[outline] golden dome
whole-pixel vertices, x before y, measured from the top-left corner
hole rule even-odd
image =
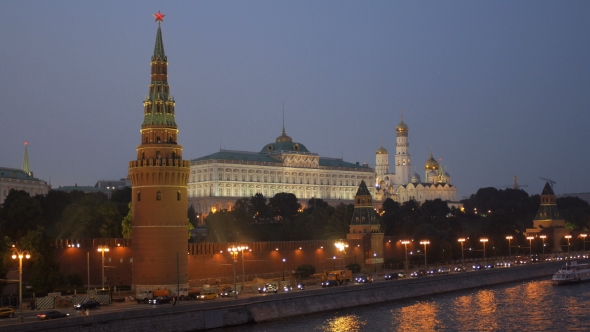
[[[396,132],[406,132],[408,131],[408,127],[401,119],[401,121],[396,127]]]
[[[285,129],[283,128],[281,137],[280,135],[278,138],[277,136],[276,143],[285,142],[292,142],[292,138],[290,136],[286,135]]]
[[[382,145],[380,148],[376,150],[376,154],[388,154],[388,152]]]
[[[433,157],[432,153],[431,151],[430,157],[425,163],[425,169],[428,170],[438,170],[439,168],[439,164]]]

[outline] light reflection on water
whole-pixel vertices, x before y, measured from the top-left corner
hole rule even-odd
[[[323,332],[382,331],[559,331],[571,330],[576,331],[590,331],[590,283],[554,287],[548,279],[527,282],[499,285],[485,288],[373,305],[271,322],[214,330],[218,331],[319,331]]]

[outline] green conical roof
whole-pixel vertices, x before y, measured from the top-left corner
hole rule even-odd
[[[164,48],[161,31],[160,24],[158,24],[158,28],[157,33],[155,46],[154,50],[154,54],[152,57],[152,61],[160,60],[164,61],[168,61],[164,51]]]

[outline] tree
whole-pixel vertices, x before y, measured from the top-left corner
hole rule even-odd
[[[267,199],[260,193],[256,193],[250,200],[253,210],[254,214],[253,218],[255,222],[263,222],[267,221],[269,209],[267,205]]]
[[[349,232],[351,222],[354,209],[354,204],[347,204],[341,203],[335,207],[333,213],[329,218],[324,229],[325,239],[341,239],[346,238],[346,236]]]
[[[42,223],[42,216],[43,212],[39,201],[32,197],[25,191],[11,189],[0,210],[0,228],[1,234],[5,235],[14,240],[19,239],[29,232]]]
[[[29,277],[28,279],[35,292],[45,293],[53,291],[60,284],[61,276],[59,270],[59,264],[55,262],[54,258],[53,249],[44,228],[40,226],[33,230],[28,232],[26,236],[22,238],[19,244],[19,250],[28,250],[31,255],[31,259],[27,260],[28,262],[23,261],[23,268]]]
[[[279,193],[271,198],[270,197],[268,207],[272,218],[283,220],[283,222],[293,222],[297,214],[301,207],[295,195],[290,193]]]
[[[187,214],[187,215],[189,222],[190,223],[194,226],[197,226],[198,222],[198,220],[196,212],[194,206],[191,204],[188,209]]]
[[[132,238],[132,204],[130,201],[128,204],[128,213],[125,217],[122,222],[122,234],[123,238],[128,239]]]

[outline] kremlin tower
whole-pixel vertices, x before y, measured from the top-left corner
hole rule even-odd
[[[187,249],[188,230],[187,223],[187,185],[190,167],[190,161],[182,159],[182,146],[178,144],[178,129],[175,119],[175,102],[170,93],[167,77],[167,59],[164,49],[160,24],[165,16],[159,12],[154,15],[158,24],[154,53],[151,59],[151,82],[149,86],[149,93],[143,101],[143,121],[140,132],[140,144],[136,148],[137,155],[135,160],[129,162],[129,175],[132,185],[132,213],[133,285],[137,291],[145,289],[168,289],[173,295],[179,285],[181,289],[188,287],[187,265],[188,267]]]

